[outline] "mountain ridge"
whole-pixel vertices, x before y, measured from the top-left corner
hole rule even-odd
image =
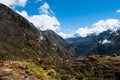
[[[74,54],[73,52],[74,55],[78,55],[78,58],[75,57],[71,55],[69,51],[67,51],[71,45],[68,43],[61,37],[54,32],[52,31],[45,31],[43,32],[37,29],[34,25],[24,18],[16,13],[12,10],[6,6],[0,4],[0,80],[99,80],[97,79],[104,80],[118,80],[120,79],[119,74],[120,76],[120,56],[114,55],[110,56],[92,55],[81,57],[79,54]],[[119,48],[120,40],[120,36],[119,34],[115,36],[114,34],[110,34],[109,36],[105,34],[101,34],[101,36],[98,36],[94,38],[89,38],[86,40],[80,42],[85,43],[87,42],[87,44],[83,44],[83,50],[85,51],[88,49],[85,49],[86,45],[93,44],[92,42],[96,41],[97,43],[100,39],[102,40],[106,39],[106,41],[116,41],[115,45],[118,44],[118,50]],[[79,50],[79,45],[80,44],[76,43],[77,45],[72,46],[73,50],[78,47]],[[81,53],[82,50],[78,51]],[[90,51],[89,48],[88,51]]]
[[[39,30],[31,23],[26,19],[15,12],[13,10],[2,4],[0,4],[0,58],[3,59],[25,59],[39,57],[50,57],[55,56],[59,58],[65,58],[63,59],[70,57],[70,54],[65,49],[58,46],[54,46],[47,37],[43,35],[41,31]],[[23,54],[25,55],[22,55]]]
[[[104,55],[108,55],[117,54],[119,55],[119,48],[118,50],[119,45],[119,41],[120,37],[119,38],[120,32],[119,30],[115,32],[110,31],[112,30],[106,30],[108,31],[104,31],[104,32],[99,34],[99,35],[94,36],[93,34],[93,36],[89,36],[84,38],[79,38],[78,36],[78,39],[69,45],[68,51],[69,49],[71,53],[75,53],[74,55],[78,57],[79,56],[94,54]]]

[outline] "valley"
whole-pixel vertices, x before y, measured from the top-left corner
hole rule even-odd
[[[0,80],[120,80],[120,48],[119,50],[120,44],[120,31],[114,32],[109,31],[109,30],[99,34],[100,35],[90,35],[84,38],[79,36],[72,38],[68,39],[64,39],[56,33],[54,31],[50,30],[42,31],[40,30],[30,22],[7,6],[0,3]]]

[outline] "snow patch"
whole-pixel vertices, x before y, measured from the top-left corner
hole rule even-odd
[[[102,41],[102,44],[109,44],[113,42],[111,41],[110,41],[106,39]]]

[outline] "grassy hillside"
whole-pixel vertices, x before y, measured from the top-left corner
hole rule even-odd
[[[77,58],[70,60],[60,60],[62,61],[55,60],[51,61],[53,60],[43,58],[39,58],[32,60],[16,61],[1,61],[0,64],[0,80],[9,80],[13,79],[22,80],[20,79],[24,80],[28,79],[29,80],[31,79],[36,80],[119,80],[120,78],[120,56],[106,56],[92,55],[94,56],[90,56]]]
[[[20,59],[24,59],[40,57],[49,57],[47,56],[55,57],[59,59],[59,58],[63,58],[63,59],[71,57],[70,56],[70,54],[65,49],[50,42],[49,38],[48,38],[41,33],[34,25],[24,18],[16,13],[12,10],[6,6],[1,4],[0,5],[0,58],[1,60],[6,59],[6,60],[11,59],[15,59],[13,60]]]

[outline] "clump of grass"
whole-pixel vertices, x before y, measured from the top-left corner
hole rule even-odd
[[[35,74],[40,77],[44,80],[59,80],[61,79],[57,79],[55,78],[56,74],[55,70],[53,69],[48,70],[44,70],[42,67],[38,66],[34,63],[33,62],[28,65],[30,66],[28,66],[31,71],[35,73],[33,74]]]

